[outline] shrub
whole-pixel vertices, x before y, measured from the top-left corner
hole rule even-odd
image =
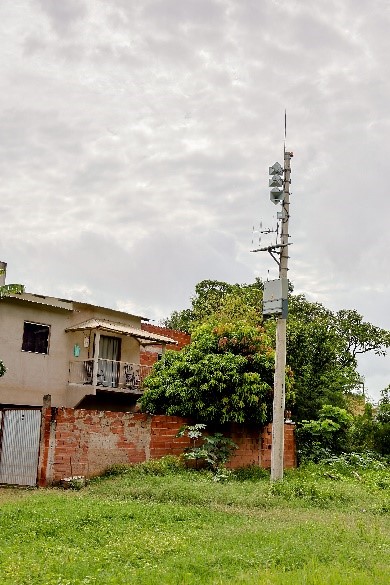
[[[321,463],[329,466],[341,473],[349,472],[357,470],[367,470],[378,471],[386,468],[386,464],[377,453],[370,452],[360,453],[352,452],[350,453],[342,453],[338,455],[334,455],[321,461]]]
[[[197,461],[202,460],[212,469],[216,471],[225,465],[230,458],[234,450],[238,447],[231,439],[218,432],[213,435],[204,435],[203,432],[207,426],[203,424],[197,424],[195,425],[185,425],[178,431],[178,436],[182,436],[186,435],[192,439],[192,445],[186,448],[184,458],[188,460],[193,460]]]
[[[274,364],[274,352],[269,338],[262,327],[248,324],[239,320],[225,322],[222,317],[200,325],[193,331],[191,344],[183,348],[180,352],[168,351],[164,354],[164,359],[155,364],[151,373],[145,380],[146,389],[139,401],[141,411],[153,414],[177,415],[208,423],[218,424],[251,422],[262,425],[270,420],[272,409],[272,395]],[[286,381],[286,390],[289,397],[292,383],[290,371]]]
[[[319,416],[318,420],[303,421],[298,425],[296,433],[298,445],[298,453],[300,461],[307,460],[318,461],[332,453],[340,453],[349,449],[350,442],[350,438],[353,416],[344,409],[329,405],[324,405],[319,412]]]
[[[375,427],[374,432],[374,445],[376,450],[382,455],[386,456],[390,455],[390,422],[378,422]]]

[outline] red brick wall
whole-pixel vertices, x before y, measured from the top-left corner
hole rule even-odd
[[[176,437],[179,430],[186,422],[186,420],[180,417],[160,415],[156,415],[151,418],[150,454],[150,458],[154,459],[162,457],[166,455],[180,455],[186,447],[190,445],[190,441],[188,437]]]
[[[38,476],[40,485],[55,483],[66,477],[77,475],[93,476],[101,473],[109,466],[119,463],[136,463],[170,454],[180,455],[190,442],[187,437],[176,437],[178,430],[186,421],[180,417],[160,416],[123,412],[96,411],[66,408],[43,408],[43,417],[40,459]],[[228,466],[232,468],[250,465],[260,465],[265,468],[270,466],[269,428],[265,429],[262,434],[257,430],[249,430],[239,425],[234,425],[229,436],[239,445]],[[293,431],[293,425],[286,425],[285,466],[292,467],[295,463],[295,447]]]
[[[284,468],[291,468],[296,467],[296,458],[295,427],[294,423],[284,424]],[[260,463],[261,467],[267,468],[271,468],[272,429],[272,425],[268,424],[262,431],[260,449]]]
[[[142,329],[151,333],[154,333],[168,337],[177,341],[177,345],[173,344],[167,344],[165,349],[179,351],[185,346],[189,344],[191,340],[191,336],[188,334],[180,331],[154,325],[147,323],[142,323],[141,325]],[[162,345],[152,345],[141,348],[140,355],[140,361],[141,365],[146,365],[151,366],[157,361],[159,353],[161,354],[162,350]]]
[[[237,444],[238,448],[233,453],[232,457],[227,466],[233,468],[242,467],[252,465],[261,465],[260,454],[260,449],[261,431],[257,429],[248,429],[241,425],[233,425],[229,434],[230,438]]]

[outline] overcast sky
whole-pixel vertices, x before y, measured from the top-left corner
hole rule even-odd
[[[290,277],[296,290],[334,310],[354,307],[371,323],[390,329],[389,197],[386,170],[389,166],[390,96],[390,2],[383,0],[4,0],[0,7],[1,36],[0,183],[0,259],[8,262],[8,282],[24,283],[28,291],[86,301],[141,314],[156,320],[188,305],[196,283],[207,278],[240,283],[277,276],[277,266],[267,253],[252,254],[252,225],[273,226],[276,207],[269,201],[268,166],[283,159],[284,111],[287,107],[287,147],[294,152],[292,171]],[[376,397],[390,381],[389,358],[366,358],[360,362],[370,396]]]

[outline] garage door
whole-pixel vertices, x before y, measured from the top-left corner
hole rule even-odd
[[[6,409],[0,412],[0,484],[32,486],[36,485],[39,451],[41,419],[41,411],[29,409],[24,410],[14,409]]]

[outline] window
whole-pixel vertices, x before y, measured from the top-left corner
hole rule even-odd
[[[50,329],[50,326],[46,325],[28,322],[24,322],[24,327],[22,347],[22,351],[32,352],[36,353],[47,354],[48,352],[48,345]]]

